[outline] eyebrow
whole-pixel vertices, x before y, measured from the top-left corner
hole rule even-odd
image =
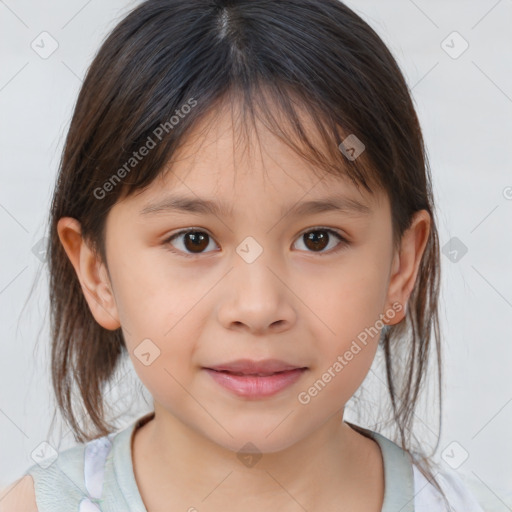
[[[195,214],[212,214],[216,216],[232,217],[233,213],[225,203],[206,199],[182,196],[169,196],[158,202],[153,204],[148,204],[140,211],[140,215],[147,216],[164,213],[181,212]],[[355,215],[367,215],[371,213],[371,208],[365,204],[354,199],[344,196],[330,196],[325,198],[296,203],[290,206],[286,205],[281,208],[281,215],[283,216],[291,214],[299,216],[303,215],[320,213],[332,211]]]

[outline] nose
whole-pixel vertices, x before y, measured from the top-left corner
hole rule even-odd
[[[225,278],[223,285],[222,295],[217,312],[219,322],[227,329],[245,331],[255,335],[275,334],[291,328],[296,321],[296,312],[292,301],[294,296],[289,286],[286,282],[286,277],[276,266],[272,266],[264,253],[254,261],[249,263],[242,258],[235,257],[234,267]]]

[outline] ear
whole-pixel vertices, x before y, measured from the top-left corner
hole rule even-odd
[[[87,244],[82,238],[80,224],[76,219],[69,217],[61,217],[58,222],[57,227],[58,235],[68,257],[75,270],[83,292],[92,314],[97,322],[103,327],[109,330],[114,330],[120,327],[119,317],[112,288],[105,265],[100,258]]]
[[[393,260],[387,298],[388,306],[398,302],[404,307],[394,316],[393,321],[386,321],[387,324],[391,325],[399,323],[406,315],[407,307],[407,303],[414,287],[419,269],[420,264],[429,236],[431,224],[431,219],[429,213],[425,210],[420,210],[414,214],[411,225],[404,233],[401,240],[399,249],[395,253]]]

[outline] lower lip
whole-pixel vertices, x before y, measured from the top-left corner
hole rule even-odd
[[[271,396],[276,394],[298,381],[306,369],[302,368],[281,372],[268,376],[241,376],[209,369],[205,369],[217,383],[239,396],[249,398],[262,398]]]

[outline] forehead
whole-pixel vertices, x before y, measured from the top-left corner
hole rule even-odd
[[[231,218],[241,213],[245,214],[252,209],[257,210],[271,210],[281,217],[288,214],[303,215],[335,211],[352,216],[369,216],[377,210],[383,197],[364,194],[347,178],[325,174],[320,177],[305,166],[291,161],[288,170],[285,166],[267,165],[264,170],[253,162],[250,172],[245,169],[241,171],[222,158],[208,162],[196,157],[194,165],[183,166],[176,163],[171,170],[141,196],[138,201],[139,213],[142,217],[150,218],[162,213],[186,213]]]
[[[361,186],[356,186],[341,168],[338,176],[309,161],[267,127],[256,116],[252,125],[244,118],[243,123],[237,110],[231,104],[228,109],[225,105],[220,108],[212,110],[193,126],[171,157],[162,171],[150,185],[135,196],[139,212],[144,215],[164,208],[177,206],[186,211],[227,216],[239,213],[239,209],[279,207],[282,211],[296,205],[296,213],[303,213],[327,210],[321,203],[335,203],[347,212],[363,214],[380,207],[388,199],[382,191],[374,187],[372,195]],[[313,128],[313,122],[303,115],[300,122],[310,129],[308,135],[322,151],[325,145]]]

